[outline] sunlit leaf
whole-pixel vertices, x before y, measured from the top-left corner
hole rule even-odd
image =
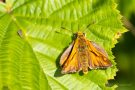
[[[123,27],[120,20],[121,16],[116,9],[116,4],[111,0],[7,0],[5,5],[5,9],[0,9],[0,88],[8,88],[12,90],[26,89],[39,90],[45,90],[49,89],[56,90],[56,89],[61,90],[65,90],[69,89],[74,90],[100,90],[113,89],[117,86],[108,87],[106,86],[108,79],[113,79],[116,74],[117,69],[115,65],[116,65],[111,49],[113,48],[116,43],[119,36],[126,31]],[[79,73],[71,74],[61,75],[61,69],[59,65],[59,59],[64,50],[69,46],[73,39],[74,33],[78,31],[86,32],[86,38],[97,43],[104,48],[107,52],[112,63],[113,63],[113,67],[103,70],[100,69],[96,70],[90,70],[87,75],[83,75]],[[85,28],[89,25],[90,23],[90,28]],[[65,29],[60,28],[64,27]]]

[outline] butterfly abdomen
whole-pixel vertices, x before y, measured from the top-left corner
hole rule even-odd
[[[79,59],[81,60],[79,60],[81,63],[82,69],[84,74],[87,74],[88,72],[88,60],[86,51],[84,47],[86,46],[82,47],[84,48],[79,49],[80,51],[79,52],[80,58]]]
[[[82,69],[83,73],[86,74],[88,73],[88,60],[86,54],[82,53],[80,53],[81,58],[80,58]]]
[[[84,60],[82,63],[82,69],[84,74],[87,74],[88,72],[88,63],[86,61],[88,60]]]

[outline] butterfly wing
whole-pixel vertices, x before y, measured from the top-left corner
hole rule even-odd
[[[89,51],[88,54],[89,64],[89,68],[93,69],[100,68],[106,68],[112,66],[112,64],[110,60],[109,61],[108,56],[104,49],[103,49],[98,45],[95,43],[91,41],[88,41],[88,47]]]
[[[62,74],[71,73],[78,71],[82,70],[81,69],[80,62],[78,60],[78,54],[77,49],[78,41],[76,40],[71,50],[72,50],[71,53],[69,53],[68,57],[66,57],[67,55],[62,56],[61,60],[62,70]],[[65,50],[64,54],[66,52]],[[64,60],[62,60],[63,58]],[[70,46],[69,45],[69,47],[70,47]],[[64,58],[64,56],[65,56],[65,57]],[[66,58],[67,59],[65,59],[65,58]],[[64,62],[63,63],[63,61],[64,61]]]
[[[65,50],[60,59],[60,65],[62,66],[69,56],[72,50],[74,44],[74,40],[66,50]]]
[[[99,45],[92,41],[89,42],[96,48],[96,51],[106,57],[108,57],[108,55],[104,49],[99,46]],[[94,50],[95,50],[95,49],[94,48]]]

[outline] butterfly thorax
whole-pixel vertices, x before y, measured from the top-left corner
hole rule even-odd
[[[78,51],[81,52],[85,52],[87,48],[86,41],[84,38],[78,38]]]

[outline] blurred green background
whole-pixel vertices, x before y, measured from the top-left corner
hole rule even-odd
[[[116,44],[115,48],[113,48],[113,53],[115,57],[115,60],[117,64],[117,68],[120,70],[117,72],[117,76],[116,76],[114,81],[111,81],[118,84],[116,85],[120,86],[116,89],[118,90],[135,90],[135,0],[116,0],[117,4],[118,4],[117,8],[119,9],[121,14],[123,17],[123,22],[125,27],[128,28],[129,31],[122,35],[120,39],[118,41],[120,42]]]

